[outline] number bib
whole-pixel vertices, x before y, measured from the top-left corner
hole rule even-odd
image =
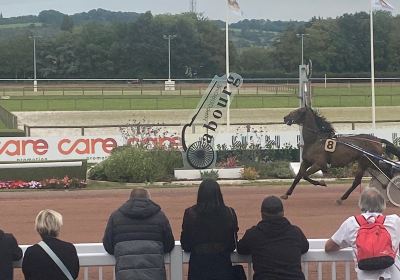
[[[336,141],[332,139],[327,139],[325,142],[325,151],[333,153],[335,151],[336,147]]]

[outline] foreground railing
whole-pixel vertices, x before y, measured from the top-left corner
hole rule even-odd
[[[310,239],[310,250],[302,258],[302,264],[303,270],[307,280],[316,279],[320,280],[325,279],[330,279],[335,280],[338,278],[347,280],[351,279],[351,272],[353,262],[351,249],[345,249],[338,252],[328,254],[324,252],[323,247],[326,239]],[[81,244],[75,244],[83,273],[83,280],[91,279],[108,280],[103,273],[103,267],[115,266],[115,259],[105,251],[101,243],[85,243]],[[168,278],[172,280],[177,280],[184,279],[184,272],[183,265],[189,262],[190,254],[183,252],[181,248],[180,243],[176,240],[175,247],[171,253],[165,256],[165,263],[169,269],[167,268]],[[246,256],[240,255],[235,252],[231,257],[233,262],[243,264],[247,269],[248,279],[252,279],[252,265],[250,256]],[[89,268],[98,267],[96,275],[89,274]],[[24,252],[29,245],[22,245],[21,247]],[[21,267],[21,261],[15,263],[15,267]],[[114,273],[112,278],[115,279]]]

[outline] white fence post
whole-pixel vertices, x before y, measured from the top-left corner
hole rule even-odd
[[[181,248],[181,246],[175,246],[173,250],[171,251],[170,256],[170,270],[171,280],[179,279],[183,279],[183,252]]]

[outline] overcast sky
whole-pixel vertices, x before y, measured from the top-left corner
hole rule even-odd
[[[43,10],[53,9],[68,14],[72,14],[82,12],[86,12],[92,9],[101,8],[114,11],[124,11],[141,12],[150,11],[154,14],[167,13],[175,14],[188,11],[190,6],[190,0],[85,0],[0,0],[0,11],[4,17],[10,17],[24,15],[36,15]],[[309,20],[312,16],[329,17],[335,17],[343,14],[369,10],[369,0],[259,0],[238,0],[240,6],[243,12],[243,17],[233,16],[232,21],[237,21],[245,18],[254,19],[287,20]],[[225,19],[225,8],[226,0],[197,0],[197,12],[201,12],[207,17],[213,19]],[[389,0],[395,8],[394,14],[399,14],[400,0]]]

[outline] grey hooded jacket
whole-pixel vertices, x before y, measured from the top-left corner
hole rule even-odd
[[[174,239],[170,225],[167,218],[159,206],[149,199],[139,199],[135,198],[129,200],[121,206],[118,210],[111,214],[104,234],[103,243],[105,250],[110,254],[114,255],[116,259],[116,280],[128,280],[132,279],[149,280],[166,279],[164,261],[164,253],[170,252],[174,246]]]

